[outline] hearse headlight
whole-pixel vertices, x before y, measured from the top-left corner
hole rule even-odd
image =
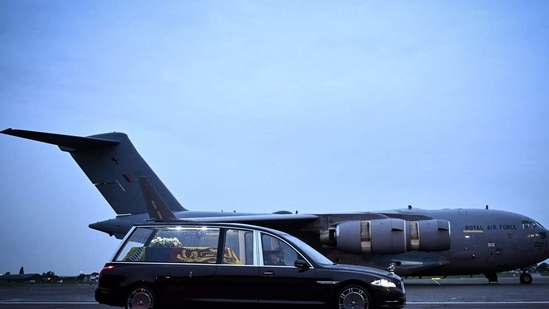
[[[385,279],[377,279],[379,280],[372,281],[371,284],[375,286],[385,287],[388,288],[392,287],[396,287],[396,284],[393,282],[389,280]]]

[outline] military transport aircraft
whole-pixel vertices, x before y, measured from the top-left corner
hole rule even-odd
[[[422,210],[410,207],[403,209],[363,212],[320,214],[300,214],[283,211],[265,214],[203,211],[193,211],[183,208],[136,150],[126,134],[114,132],[83,137],[22,130],[6,129],[1,133],[52,144],[59,146],[61,150],[69,153],[104,197],[117,214],[116,218],[90,224],[89,227],[119,238],[123,237],[134,224],[149,220],[183,220],[199,222],[242,222],[270,227],[286,231],[302,239],[334,261],[384,268],[390,265],[396,267],[395,272],[402,276],[438,276],[484,274],[491,283],[497,281],[497,272],[520,269],[524,270],[520,277],[520,283],[532,283],[532,277],[525,268],[549,258],[547,230],[535,220],[520,214],[486,208],[478,209],[461,209]],[[149,214],[147,206],[156,210]]]

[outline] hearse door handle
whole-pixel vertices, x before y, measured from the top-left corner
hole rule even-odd
[[[263,274],[265,276],[274,276],[274,272],[272,271],[264,271]]]

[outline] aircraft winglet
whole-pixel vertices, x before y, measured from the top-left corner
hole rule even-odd
[[[177,221],[178,219],[170,209],[158,193],[150,183],[146,177],[140,176],[138,178],[141,189],[143,193],[143,197],[149,214],[150,220],[155,221]]]
[[[14,136],[56,145],[64,151],[74,151],[80,149],[86,149],[99,147],[112,146],[119,144],[120,142],[116,140],[112,140],[92,137],[85,137],[66,135],[33,131],[14,129],[8,128],[0,132],[1,133]]]

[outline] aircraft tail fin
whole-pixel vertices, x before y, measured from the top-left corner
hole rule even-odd
[[[6,129],[0,132],[5,134],[56,145],[62,150],[69,153],[118,215],[130,214],[147,213],[147,207],[143,198],[144,192],[136,180],[141,176],[146,177],[149,184],[162,199],[169,209],[173,211],[180,211],[185,210],[139,154],[126,134],[117,132],[94,135],[86,137],[74,136],[23,130]]]
[[[173,221],[178,219],[174,214],[169,208],[158,193],[150,183],[145,176],[140,176],[138,180],[143,193],[143,197],[149,213],[150,220],[157,221]]]

